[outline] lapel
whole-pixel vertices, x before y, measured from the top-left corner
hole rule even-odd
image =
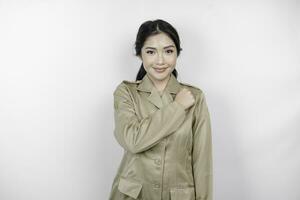
[[[162,100],[157,90],[153,84],[151,80],[148,75],[149,74],[146,74],[141,81],[137,88],[137,90],[144,92],[149,93],[147,100],[154,105],[159,108],[162,108],[163,106]],[[163,95],[167,95],[168,100],[169,102],[173,101],[173,98],[172,93],[175,96],[180,89],[180,84],[177,80],[175,76],[171,73],[169,80],[164,91],[165,94]]]

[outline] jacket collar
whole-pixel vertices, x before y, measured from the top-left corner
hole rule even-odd
[[[174,76],[172,72],[170,75],[171,76],[166,86],[165,91],[169,92],[170,93],[177,94],[180,88],[180,84],[177,80],[175,76]],[[146,92],[152,92],[154,86],[151,80],[148,75],[149,74],[146,74],[141,81],[137,88],[138,90]]]
[[[163,103],[161,98],[158,92],[153,83],[149,77],[148,74],[146,74],[141,81],[137,88],[137,90],[139,90],[145,92],[151,93],[147,98],[148,102],[149,101],[156,106],[156,107],[161,108],[163,107]],[[167,95],[168,100],[170,103],[173,99],[172,95],[170,94],[177,94],[180,89],[180,84],[177,80],[175,76],[171,73],[171,74],[165,89],[164,90],[165,95]]]

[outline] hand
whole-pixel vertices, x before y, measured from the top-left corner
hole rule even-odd
[[[190,90],[189,90],[185,88],[184,88],[180,90],[177,94],[175,98],[175,102],[176,101],[182,105],[186,109],[190,107],[195,103],[195,99],[193,95]]]

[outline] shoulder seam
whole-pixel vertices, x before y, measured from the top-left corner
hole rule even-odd
[[[183,83],[181,82],[182,85],[188,86],[196,89],[201,91],[202,92],[203,92],[201,88],[197,86],[186,83]]]
[[[125,83],[127,83],[134,84],[142,82],[140,80],[136,81],[123,80],[122,82]]]

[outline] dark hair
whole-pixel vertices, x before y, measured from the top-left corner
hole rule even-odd
[[[165,33],[172,39],[175,44],[177,51],[177,57],[179,56],[182,49],[180,46],[180,39],[178,34],[176,30],[172,25],[165,21],[160,19],[156,19],[158,20],[150,21],[145,21],[139,28],[136,39],[135,44],[136,57],[137,56],[141,56],[141,50],[147,37],[161,33]],[[136,80],[141,80],[146,74],[146,72],[142,63],[136,77]],[[172,72],[176,78],[178,74],[175,68]]]

